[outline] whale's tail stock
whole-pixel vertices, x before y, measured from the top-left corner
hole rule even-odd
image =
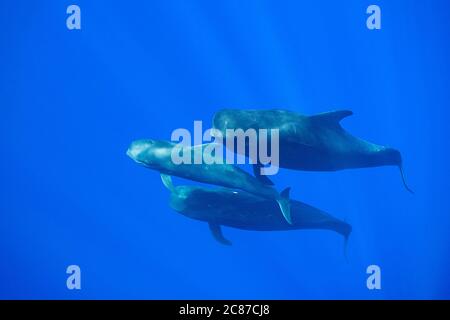
[[[284,217],[289,224],[292,224],[291,212],[290,207],[290,198],[289,200],[290,187],[289,187],[285,189],[280,193],[281,198],[277,199],[277,202]]]

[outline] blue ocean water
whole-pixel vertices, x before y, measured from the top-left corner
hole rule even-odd
[[[450,11],[449,1],[254,1],[97,1],[75,0],[81,9],[82,29],[69,31],[66,27],[68,1],[1,1],[0,6],[0,150],[0,298],[123,299],[353,299],[450,299],[449,267],[450,263],[449,147]],[[224,228],[224,235],[234,243],[229,248],[214,241],[206,224],[182,216],[168,207],[169,196],[157,173],[138,166],[124,154],[131,141],[140,138],[169,139],[174,128],[192,129],[194,119],[209,124],[216,109],[225,108],[284,108],[306,114],[350,108],[355,114],[341,122],[347,131],[373,142],[393,146],[402,152],[407,180],[416,193],[412,196],[403,187],[397,168],[386,167],[325,173],[282,170],[273,179],[279,189],[292,186],[292,198],[306,202],[350,223],[354,229],[348,243],[348,262],[343,255],[343,238],[329,231],[255,232]],[[66,289],[67,265],[78,264],[82,271],[82,290]],[[373,264],[380,266],[382,290],[366,289],[366,267]],[[381,6],[382,30],[368,30],[366,8],[371,4]]]

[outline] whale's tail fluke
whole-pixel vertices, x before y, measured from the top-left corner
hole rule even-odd
[[[405,176],[404,173],[402,164],[400,164],[399,167],[400,172],[402,179],[402,181],[406,189],[407,190],[411,193],[414,194],[414,191],[411,189],[409,187],[406,182]]]
[[[349,261],[348,258],[348,240],[350,235],[352,231],[352,229],[351,225],[347,223],[347,219],[344,219],[344,223],[340,233],[343,235],[344,239],[344,243],[343,250],[344,258],[348,264]]]
[[[289,187],[285,189],[280,193],[281,198],[277,200],[279,206],[284,217],[289,224],[293,224],[292,223],[290,208],[290,198],[289,200],[290,187]]]
[[[343,251],[344,257],[347,263],[349,262],[348,255],[348,244],[349,234],[348,234],[344,236],[344,244]]]

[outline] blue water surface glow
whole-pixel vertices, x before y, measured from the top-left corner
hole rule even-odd
[[[347,299],[450,298],[450,251],[449,158],[450,1],[262,1],[258,0],[138,1],[42,1],[2,1],[0,5],[0,148],[0,298],[25,298],[98,299],[102,298],[149,299],[181,298],[200,299],[236,298],[255,299]],[[255,232],[224,228],[224,235],[234,243],[229,248],[214,241],[206,224],[179,215],[167,206],[169,196],[157,173],[134,164],[125,154],[130,141],[140,138],[170,139],[171,130],[182,127],[192,129],[194,120],[203,120],[208,126],[215,111],[221,108],[287,108],[307,115],[337,109],[351,109],[355,114],[341,122],[345,128],[357,136],[401,150],[408,182],[416,192],[413,196],[403,188],[397,167],[386,167],[325,173],[282,170],[273,179],[279,189],[292,186],[292,197],[315,206],[349,222],[354,228],[348,244],[348,263],[344,257],[342,237],[329,231]],[[371,4],[378,4],[382,11],[382,30],[366,29],[366,8]],[[82,290],[66,289],[66,266],[78,264],[82,271]],[[366,268],[373,263],[382,269],[382,290],[366,289]],[[74,3],[81,7],[82,30],[66,29],[66,7]]]

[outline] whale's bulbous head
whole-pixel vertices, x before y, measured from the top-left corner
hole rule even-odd
[[[147,167],[152,168],[157,168],[161,162],[165,160],[168,153],[170,157],[170,151],[167,150],[168,145],[160,141],[156,141],[151,139],[143,139],[141,140],[137,140],[132,142],[127,151],[127,155],[136,162]]]

